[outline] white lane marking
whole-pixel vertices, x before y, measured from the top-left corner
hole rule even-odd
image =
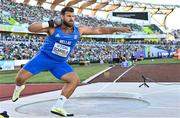
[[[124,75],[128,72],[133,68],[135,67],[135,65],[133,66],[120,75],[120,76],[111,83],[109,83],[105,85],[100,89],[96,92],[100,92],[109,86],[115,83]]]
[[[81,83],[87,83],[92,80],[96,77],[105,72],[111,69],[113,67],[110,67],[106,69],[90,77]]]
[[[135,67],[135,65],[133,66],[127,70],[122,74],[115,80],[114,79],[113,83],[117,82],[120,78],[133,68]]]

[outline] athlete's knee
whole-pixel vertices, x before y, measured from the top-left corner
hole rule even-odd
[[[31,75],[30,74],[26,74],[24,71],[20,71],[17,75],[15,79],[17,80],[15,80],[17,85],[21,85],[25,83],[25,82]]]
[[[18,85],[24,84],[24,83],[26,79],[24,75],[22,74],[18,74],[15,79],[16,79],[16,84],[20,84]]]
[[[76,85],[76,86],[80,84],[80,79],[78,78],[73,78],[68,81],[68,82],[74,84],[72,85]]]
[[[22,74],[17,74],[16,79],[20,80],[25,79],[25,76]]]
[[[75,78],[74,81],[75,84],[78,85],[80,84],[80,79],[79,78]]]
[[[78,85],[80,82],[80,80],[76,73],[67,73],[69,74],[65,74],[65,75],[61,77],[61,80],[66,81],[64,82],[70,83],[76,85]]]

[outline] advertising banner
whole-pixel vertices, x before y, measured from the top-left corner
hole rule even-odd
[[[15,65],[15,61],[13,60],[4,60],[0,61],[0,69],[3,70],[14,70]]]

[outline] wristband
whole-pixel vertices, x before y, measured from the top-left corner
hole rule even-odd
[[[46,28],[49,27],[49,23],[47,22],[43,22],[42,24],[42,28]]]

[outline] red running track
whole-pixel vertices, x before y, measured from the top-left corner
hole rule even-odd
[[[22,93],[22,96],[34,95],[35,94],[46,92],[58,90],[62,89],[63,85],[64,84],[58,83],[53,84],[55,83],[51,84],[26,84],[26,88],[25,89]],[[0,84],[0,101],[2,101],[11,99],[15,85],[13,84]]]

